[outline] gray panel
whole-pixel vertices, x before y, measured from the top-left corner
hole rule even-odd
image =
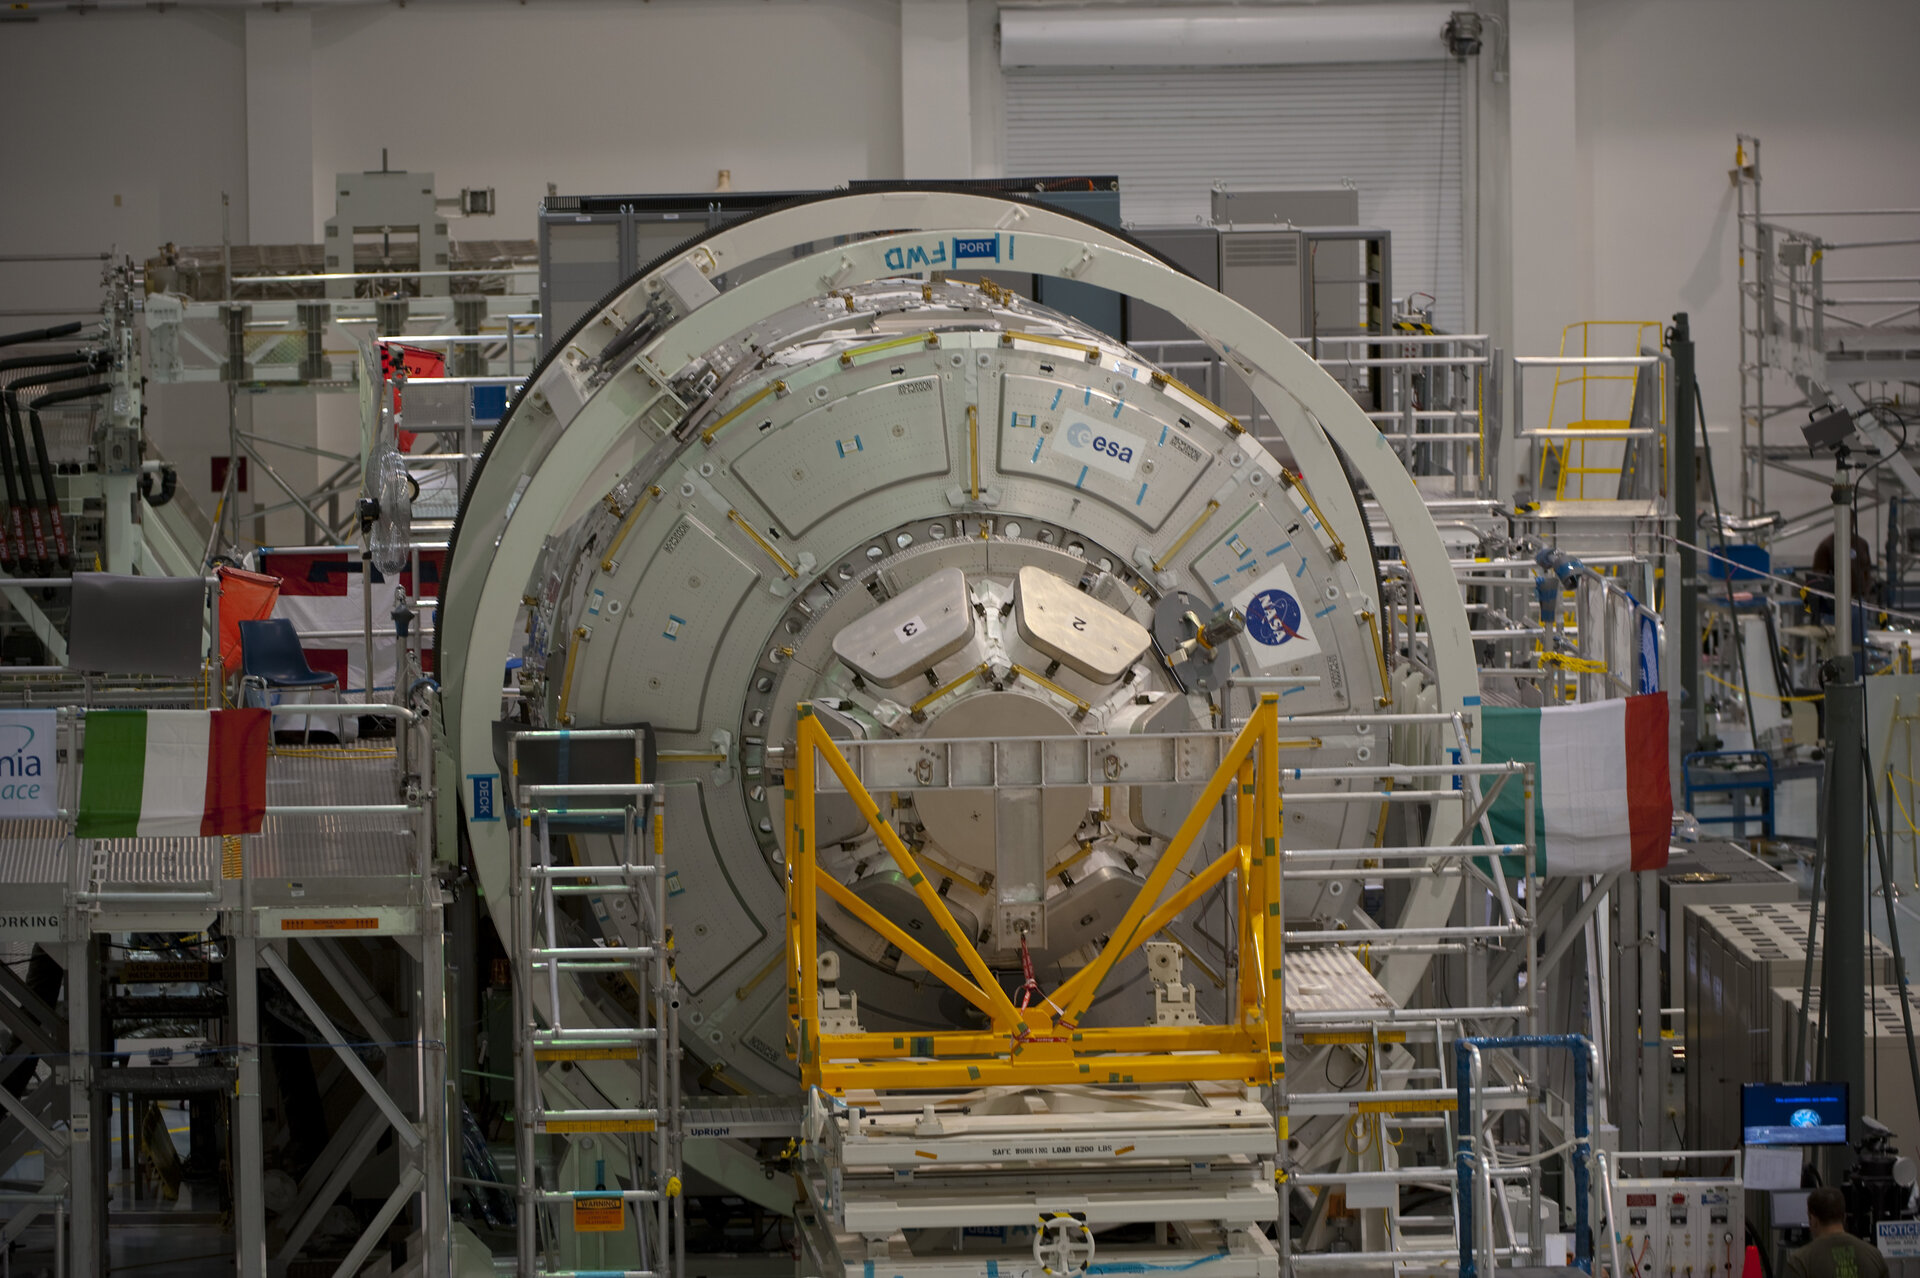
[[[868,681],[890,689],[913,678],[963,649],[974,638],[975,624],[965,573],[958,567],[947,567],[911,587],[839,631],[833,639],[834,654]]]
[[[206,585],[201,579],[140,577],[98,573],[77,573],[73,575],[68,664],[73,670],[102,673],[192,678],[202,673]]]
[[[926,375],[891,381],[826,404],[777,427],[749,415],[731,428],[736,432],[763,429],[763,439],[735,460],[732,469],[792,537],[802,535],[822,519],[871,492],[917,477],[945,473],[950,465],[944,410],[944,393],[939,377]]]
[[[1003,378],[997,468],[1009,477],[1042,473],[1112,504],[1147,528],[1158,528],[1211,460],[1174,426],[1168,426],[1124,399],[1051,379],[1010,374]],[[1143,384],[1135,394],[1152,393]]]
[[[700,727],[705,678],[663,677],[657,672],[681,670],[685,663],[674,655],[685,648],[715,649],[743,598],[759,578],[759,573],[718,541],[710,530],[689,514],[677,522],[646,569],[618,625],[600,720],[619,721],[627,706],[644,705],[655,730],[693,732]],[[634,682],[645,683],[644,689],[632,689]]]
[[[543,332],[549,345],[565,334],[622,279],[621,220],[618,215],[577,215],[572,222],[543,217],[541,224],[543,235],[542,287],[544,310]]]
[[[1271,224],[1288,223],[1297,226],[1351,226],[1359,223],[1359,192],[1357,187],[1261,189],[1217,187],[1212,192],[1211,212],[1213,221],[1220,224],[1239,223]]]
[[[1151,639],[1145,628],[1055,575],[1037,567],[1023,567],[1016,576],[1015,618],[1021,637],[1034,648],[1089,680],[1102,684],[1115,682],[1146,651]]]

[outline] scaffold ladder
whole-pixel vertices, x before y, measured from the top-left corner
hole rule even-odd
[[[680,1167],[677,989],[666,910],[664,794],[643,778],[644,729],[518,732],[508,750],[514,802],[514,1005],[516,1032],[517,1272],[524,1278],[672,1278],[684,1266],[684,1222]],[[520,775],[519,749],[540,739],[568,743],[631,739],[634,750],[633,783],[524,783]],[[631,1025],[612,1024],[588,1011],[575,982],[624,976],[637,996]],[[592,1141],[590,1186],[563,1186],[553,1139]],[[631,923],[619,937],[583,938],[573,902],[578,899],[598,919],[610,918],[612,903],[624,898]],[[610,863],[575,863],[574,833],[611,836],[617,859]],[[562,1257],[612,1249],[627,1255],[629,1238],[635,1266],[563,1266]],[[619,1099],[605,1094],[632,1086],[632,1104],[590,1104]],[[624,1064],[632,1074],[599,1075]]]

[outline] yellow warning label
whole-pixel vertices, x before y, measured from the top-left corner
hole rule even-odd
[[[377,930],[381,924],[378,918],[283,918],[281,922],[282,932],[311,932]]]
[[[654,1131],[655,1121],[644,1119],[593,1119],[589,1120],[548,1120],[538,1125],[541,1131],[552,1134],[638,1133]]]
[[[536,1060],[543,1062],[597,1060],[638,1060],[638,1048],[630,1046],[597,1047],[582,1046],[578,1047],[548,1047],[535,1049]]]
[[[616,1197],[604,1198],[578,1198],[573,1201],[573,1227],[576,1232],[618,1232],[623,1230],[625,1225],[622,1199]]]
[[[1438,1112],[1454,1112],[1457,1108],[1457,1097],[1437,1097],[1433,1099],[1409,1099],[1362,1101],[1356,1102],[1356,1112],[1364,1114],[1372,1113],[1391,1114]]]

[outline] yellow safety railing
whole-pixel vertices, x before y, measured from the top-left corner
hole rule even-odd
[[[1549,407],[1548,426],[1557,429],[1616,432],[1630,427],[1634,384],[1642,368],[1575,367],[1556,371]],[[1556,499],[1585,500],[1588,476],[1617,483],[1627,450],[1617,436],[1588,441],[1574,437],[1550,442],[1541,450],[1539,490],[1544,492],[1552,475]],[[1665,329],[1659,321],[1587,320],[1565,326],[1560,345],[1560,356],[1639,355],[1644,347],[1665,350]],[[1664,467],[1666,400],[1664,367],[1659,370],[1661,394],[1657,397],[1662,455],[1659,462]],[[1567,396],[1568,418],[1563,422],[1560,416],[1563,388]],[[1590,463],[1588,447],[1597,449],[1600,462]],[[1575,480],[1575,492],[1568,494],[1569,477]],[[1614,496],[1612,486],[1599,496]]]
[[[1266,1086],[1285,1076],[1281,1037],[1282,971],[1280,736],[1276,695],[1266,695],[1230,748],[1097,957],[1032,1006],[1017,1007],[853,769],[805,702],[799,707],[797,757],[787,774],[787,970],[790,1055],[798,1062],[803,1082],[838,1095],[850,1089],[946,1089],[998,1085],[1134,1084],[1233,1080]],[[1216,1026],[1079,1027],[1077,1023],[1114,966],[1229,877],[1238,901],[1240,962],[1230,1023]],[[825,895],[983,1013],[988,1029],[920,1033],[823,1034],[820,1028],[818,902]],[[820,761],[833,772],[956,955],[963,973],[818,867],[815,814]],[[1187,853],[1230,793],[1234,800],[1234,839],[1225,852],[1169,895],[1168,890]]]

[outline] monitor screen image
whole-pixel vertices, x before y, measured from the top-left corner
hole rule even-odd
[[[1752,1083],[1743,1085],[1742,1123],[1746,1145],[1822,1145],[1845,1144],[1848,1137],[1848,1091],[1845,1083]]]

